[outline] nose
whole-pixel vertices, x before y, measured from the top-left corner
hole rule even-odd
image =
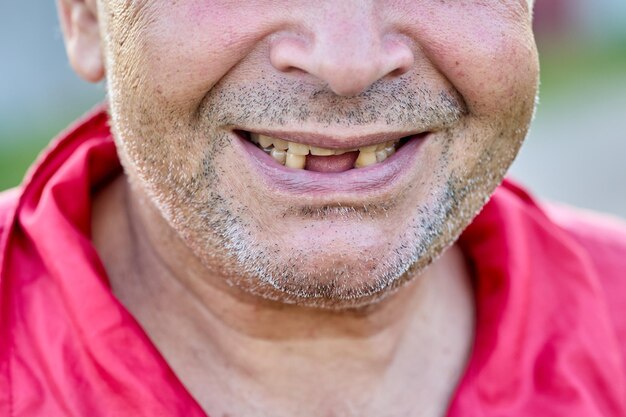
[[[302,71],[324,82],[336,94],[342,96],[352,96],[357,95],[368,89],[374,82],[388,76],[399,76],[409,71],[414,64],[414,54],[409,40],[400,34],[380,29],[384,27],[369,8],[358,6],[358,2],[348,2],[353,7],[339,7],[325,13],[323,18],[308,22],[311,29],[306,35],[290,32],[279,34],[271,43],[270,60],[273,67],[282,72]]]

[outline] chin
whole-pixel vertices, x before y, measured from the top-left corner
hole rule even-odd
[[[312,227],[313,232],[290,235],[291,239],[272,240],[268,239],[237,253],[239,266],[246,270],[242,275],[248,277],[235,283],[246,291],[267,299],[304,306],[327,308],[353,308],[375,303],[391,294],[412,276],[412,267],[418,264],[424,264],[428,255],[418,253],[419,244],[407,240],[403,233],[385,234],[366,221],[359,225],[343,224],[339,227],[325,229],[325,233],[315,232],[316,228]],[[358,231],[369,233],[354,233]]]

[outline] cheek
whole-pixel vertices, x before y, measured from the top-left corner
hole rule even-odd
[[[141,10],[146,19],[137,23],[133,45],[119,50],[133,55],[133,60],[140,63],[140,68],[136,68],[144,78],[141,86],[145,93],[159,96],[172,104],[191,105],[197,104],[203,97],[225,74],[251,52],[270,30],[262,17],[254,13],[250,4],[243,4],[234,8],[231,1],[220,1],[202,2],[189,0],[174,2],[155,2],[151,5],[143,7],[151,10]]]
[[[489,116],[495,113],[501,113],[522,102],[531,107],[536,93],[538,74],[537,54],[529,20],[522,18],[519,13],[511,13],[510,6],[482,6],[477,1],[468,6],[461,5],[429,13],[419,29],[420,46],[436,68],[445,76],[464,98],[471,113],[477,116]],[[449,22],[456,22],[452,26]]]

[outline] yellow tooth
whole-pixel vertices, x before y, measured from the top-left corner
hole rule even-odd
[[[302,169],[305,167],[306,163],[306,156],[304,155],[298,155],[288,152],[287,151],[285,166],[296,169]]]
[[[273,142],[274,147],[280,150],[285,151],[288,149],[289,145],[287,141],[281,139],[275,138],[274,137]]]
[[[395,151],[396,151],[394,146],[389,146],[385,148],[385,152],[387,153],[387,157],[389,157],[395,153]]]
[[[334,155],[335,151],[331,149],[322,148],[313,146],[310,146],[310,151],[311,155],[320,156],[327,156]]]
[[[259,142],[260,146],[264,148],[269,148],[271,145],[272,147],[273,139],[267,136],[263,135],[259,135]]]
[[[379,150],[375,152],[376,160],[379,163],[384,161],[387,157],[388,156],[386,151],[383,149],[384,150]]]
[[[387,145],[386,143],[381,143],[376,146],[376,151],[380,151],[384,150]]]
[[[360,152],[358,157],[355,163],[355,168],[359,168],[366,167],[375,163],[376,163],[376,156],[375,152]]]
[[[334,150],[333,154],[336,155],[341,155],[347,152],[344,150]]]
[[[278,162],[283,165],[285,165],[287,154],[285,151],[278,149],[274,148],[271,152],[271,156]]]
[[[307,145],[291,142],[289,142],[288,149],[290,154],[304,156],[308,154],[309,152],[309,146]]]
[[[361,152],[371,153],[372,152],[376,152],[377,148],[377,145],[372,145],[370,146],[360,147],[359,150]]]

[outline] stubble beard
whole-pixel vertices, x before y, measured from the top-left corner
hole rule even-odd
[[[339,98],[324,90],[305,90],[301,85],[267,82],[244,86],[223,82],[212,89],[194,115],[154,110],[168,107],[168,103],[133,103],[128,106],[111,106],[114,131],[122,162],[134,187],[147,194],[150,200],[190,250],[207,268],[207,273],[220,276],[229,284],[266,299],[317,308],[340,309],[359,307],[383,300],[420,273],[450,246],[483,205],[508,168],[526,132],[503,122],[501,132],[506,129],[508,151],[499,153],[484,152],[473,165],[462,172],[449,164],[451,149],[467,111],[462,99],[450,91],[436,92],[412,88],[406,79],[390,88],[376,84],[357,100]],[[295,121],[313,121],[325,126],[362,126],[382,121],[390,126],[440,125],[450,130],[440,137],[440,172],[434,172],[428,183],[428,200],[415,203],[411,212],[406,214],[403,231],[391,239],[386,253],[338,253],[322,268],[304,268],[311,257],[310,251],[277,247],[266,242],[255,216],[255,208],[243,202],[225,183],[225,173],[229,170],[222,156],[231,139],[220,127],[253,121],[267,126],[282,125]],[[390,207],[379,202],[365,207],[287,207],[284,212],[295,213],[314,222],[329,209],[338,221],[382,219]],[[356,267],[354,256],[374,267],[364,270]],[[255,103],[248,108],[242,109],[241,103]]]

